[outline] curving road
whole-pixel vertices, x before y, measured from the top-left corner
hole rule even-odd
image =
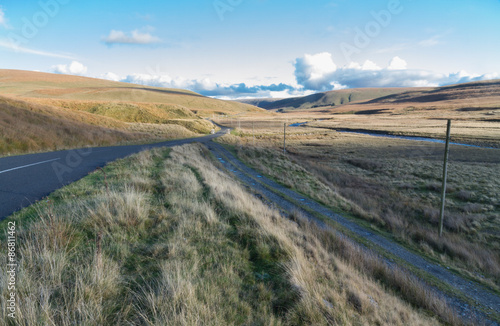
[[[98,168],[104,166],[108,163],[141,151],[157,147],[170,147],[195,142],[206,142],[225,133],[228,128],[223,128],[218,133],[202,137],[168,141],[154,144],[88,148],[17,156],[0,158],[0,221],[15,212],[45,197],[54,191],[70,183],[77,181]]]
[[[319,221],[304,208],[331,219],[342,225],[354,233],[364,238],[383,251],[388,252],[411,265],[449,285],[453,289],[444,295],[449,303],[461,314],[464,319],[470,322],[478,318],[486,325],[500,325],[491,319],[496,319],[500,310],[500,297],[476,283],[465,279],[438,265],[424,259],[390,240],[375,234],[351,221],[332,212],[327,208],[261,175],[241,162],[222,146],[210,140],[225,134],[229,128],[222,127],[221,131],[213,135],[196,138],[169,141],[155,144],[91,148],[0,158],[0,220],[44,197],[63,186],[80,179],[96,169],[110,162],[144,150],[159,147],[171,147],[194,142],[202,142],[237,179],[261,194],[286,211],[298,210],[313,220]],[[474,302],[472,306],[462,301],[458,293]]]

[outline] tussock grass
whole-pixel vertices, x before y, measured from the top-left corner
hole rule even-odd
[[[155,87],[76,76],[25,71],[0,69],[0,77],[2,81],[2,87],[0,91],[1,95],[20,97],[29,101],[35,98],[66,101],[77,103],[89,101],[96,102],[119,102],[136,105],[138,102],[142,108],[150,103],[152,107],[167,107],[186,108],[203,117],[208,117],[214,114],[232,114],[253,112],[265,114],[265,110],[246,104],[209,98],[187,90]],[[119,111],[114,114],[121,114]]]
[[[78,100],[68,100],[37,98],[30,98],[29,101],[35,103],[52,106],[72,111],[89,113],[93,115],[108,117],[115,120],[129,123],[152,124],[160,125],[158,128],[162,125],[168,124],[181,126],[195,133],[209,133],[214,126],[211,122],[201,119],[189,109],[180,105],[170,104],[135,102],[98,101]]]
[[[15,99],[0,97],[0,155],[7,155],[90,146],[101,146],[125,143],[193,137],[197,135],[197,132],[208,133],[213,125],[206,120],[172,120],[171,124],[160,124],[128,123],[82,111],[74,111],[38,104],[31,103]]]
[[[52,115],[49,109],[36,107],[36,105],[24,107],[19,107],[17,102],[0,98],[0,155],[21,153],[45,150],[56,150],[65,148],[104,145],[108,145],[122,142],[143,140],[148,138],[148,135],[144,133],[126,131],[91,125],[83,122],[73,120],[64,115],[56,114]]]
[[[39,98],[31,98],[29,101],[76,111],[82,111],[113,118],[121,121],[132,122],[155,123],[164,123],[170,119],[194,119],[198,117],[190,110],[182,106],[175,105],[148,103],[120,102],[92,101],[85,101]]]
[[[426,158],[415,154],[423,151],[415,145],[396,146],[392,140],[369,139],[363,136],[339,135],[335,133],[299,135],[292,133],[288,141],[288,156],[278,150],[281,144],[276,139],[278,131],[254,140],[249,136],[248,129],[243,136],[227,135],[220,140],[234,146],[240,158],[285,185],[301,192],[320,202],[356,216],[369,222],[374,228],[392,233],[395,238],[447,266],[453,266],[468,277],[474,278],[488,286],[499,289],[500,263],[498,230],[500,230],[499,207],[496,197],[499,180],[495,168],[499,162],[495,152],[464,148],[453,148],[451,162],[444,236],[440,238],[436,232],[439,221],[440,190],[441,186],[439,182],[442,171],[442,152],[439,148],[426,151]]]
[[[439,321],[412,305],[432,311],[445,321],[454,322],[434,307],[415,301],[408,303],[393,293],[391,284],[380,283],[368,266],[378,266],[376,257],[367,258],[357,247],[332,233],[303,222],[299,215],[290,220],[249,193],[213,164],[206,149],[199,145],[189,145],[168,150],[156,150],[142,153],[106,166],[107,188],[102,173],[97,172],[53,194],[50,198],[18,213],[8,219],[17,221],[19,265],[18,282],[19,311],[18,324],[95,325],[111,324],[118,325],[323,325],[332,324],[355,325],[434,325]],[[5,316],[5,287],[2,287],[0,308]],[[1,270],[2,284],[6,274]],[[0,238],[3,246],[5,239],[3,234]]]

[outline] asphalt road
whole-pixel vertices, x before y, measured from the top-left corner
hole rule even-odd
[[[13,213],[40,200],[56,190],[80,179],[110,162],[144,150],[160,147],[172,147],[194,142],[206,142],[225,133],[228,128],[223,128],[218,133],[204,137],[176,140],[153,144],[90,148],[24,155],[0,158],[0,220],[4,219]]]

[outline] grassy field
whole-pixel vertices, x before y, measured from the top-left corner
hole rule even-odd
[[[208,98],[187,90],[152,87],[83,77],[14,70],[0,70],[0,95],[6,95],[12,97],[20,97],[28,100],[35,99],[48,99],[75,102],[74,106],[78,106],[82,102],[92,101],[97,102],[120,102],[136,104],[141,103],[145,109],[147,104],[162,104],[166,106],[178,108],[185,108],[202,117],[209,117],[215,114],[233,114],[253,112],[266,112],[261,109],[250,105],[234,102],[224,101]]]
[[[203,118],[214,115],[240,114],[246,112],[261,113],[266,111],[245,104],[221,101],[205,97],[190,91],[142,86],[83,77],[12,70],[0,70],[0,156],[90,146],[113,145],[128,143],[147,142],[192,137],[201,134],[208,134],[215,126]]]
[[[500,291],[500,178],[498,174],[500,163],[499,150],[452,146],[450,157],[448,194],[444,236],[440,239],[437,233],[444,145],[334,132],[329,129],[308,127],[288,128],[287,155],[282,155],[283,137],[283,123],[278,121],[247,121],[240,123],[241,128],[224,137],[219,141],[232,145],[241,159],[282,183],[349,216],[369,225],[373,230],[387,234],[416,251],[493,289]]]
[[[9,220],[16,223],[19,272],[17,277],[18,320],[1,319],[1,324],[114,325],[323,325],[331,324],[354,325],[435,325],[441,322],[456,324],[460,322],[442,300],[401,270],[389,267],[376,256],[292,213],[289,220],[243,188],[218,168],[205,148],[200,145],[187,146],[144,152],[116,162],[67,187],[57,191],[47,199],[10,217],[0,225],[4,231]],[[6,286],[0,298],[2,315],[6,315]],[[5,282],[5,263],[0,274],[1,282]],[[0,242],[5,248],[6,234],[2,232]],[[1,251],[1,259],[5,260],[6,251]]]
[[[205,120],[183,120],[179,119],[173,120],[168,124],[129,123],[106,117],[100,116],[86,112],[61,109],[56,107],[32,103],[16,99],[0,97],[0,156],[91,146],[98,146],[157,141],[167,139],[194,137],[198,133],[207,133],[213,125]]]

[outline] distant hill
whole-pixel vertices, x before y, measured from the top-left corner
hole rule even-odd
[[[11,97],[20,97],[26,100],[39,99],[37,103],[42,103],[44,99],[51,99],[46,102],[56,106],[58,104],[52,100],[76,101],[79,103],[87,101],[102,102],[143,103],[166,104],[175,109],[188,110],[203,117],[207,117],[213,114],[233,114],[262,111],[260,109],[251,105],[209,98],[187,90],[153,87],[77,76],[15,70],[0,70],[0,95],[5,95]]]
[[[500,80],[490,80],[439,87],[425,88],[383,88],[349,89],[319,93],[303,97],[284,99],[258,99],[242,100],[241,102],[254,105],[269,110],[282,112],[295,111],[318,111],[334,113],[363,112],[372,113],[382,109],[415,108],[424,108],[460,110],[500,109]]]
[[[497,101],[500,99],[500,80],[492,80],[488,81],[474,82],[427,89],[422,89],[412,90],[405,92],[384,97],[373,99],[367,103],[426,103],[448,101],[460,101],[470,99],[477,99],[483,101],[490,99]]]
[[[303,97],[290,98],[284,99],[251,99],[238,101],[242,103],[254,105],[267,110],[280,110],[284,111],[297,110],[302,110],[322,108],[330,108],[354,102],[364,101],[387,96],[406,92],[410,90],[409,88],[368,88],[364,89],[348,89],[325,92],[315,94]]]

